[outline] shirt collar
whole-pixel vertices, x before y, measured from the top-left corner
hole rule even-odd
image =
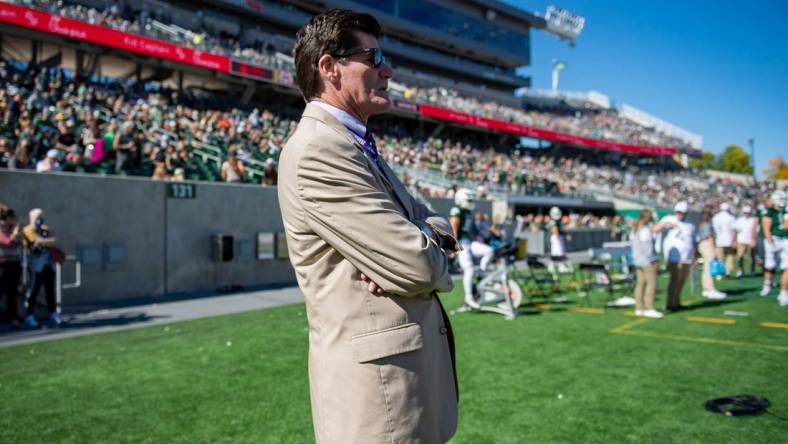
[[[313,100],[310,103],[318,106],[328,112],[353,133],[361,142],[367,131],[366,126],[358,118],[347,112],[339,108],[321,101]]]

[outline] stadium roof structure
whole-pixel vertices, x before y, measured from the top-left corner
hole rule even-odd
[[[508,5],[496,0],[489,1],[467,0],[436,0],[429,2],[410,0],[401,0],[410,8],[411,16],[403,12],[401,7],[399,13],[392,9],[390,2],[379,2],[372,0],[324,0],[320,2],[305,0],[284,0],[297,6],[317,12],[332,8],[350,9],[374,15],[383,28],[387,36],[394,36],[412,43],[432,47],[464,59],[491,65],[508,70],[530,63],[530,43],[528,33],[531,27],[543,29],[547,26],[545,20],[536,15]],[[413,15],[413,8],[431,8],[449,11],[458,14],[458,19],[467,20],[463,23],[465,32],[474,29],[474,25],[490,25],[500,31],[520,32],[526,45],[521,52],[507,49],[495,45],[479,34],[473,39],[461,33],[451,33],[437,25],[437,19],[434,25],[429,23],[438,13]]]
[[[175,65],[199,69],[210,75],[222,74],[249,79],[287,88],[295,88],[292,70],[256,65],[225,55],[198,50],[143,35],[126,32],[18,5],[0,2],[0,23],[21,27],[29,37],[31,31],[74,41],[93,44],[166,61]],[[674,147],[668,147],[636,145],[586,137],[488,118],[418,102],[395,99],[393,110],[402,114],[495,132],[535,138],[575,146],[642,155],[657,156],[671,156],[679,151]]]
[[[493,11],[503,13],[515,19],[522,20],[529,23],[533,27],[541,29],[546,27],[546,23],[545,19],[535,14],[531,13],[519,8],[514,7],[496,0],[488,0],[484,1],[476,0],[467,0],[471,3],[474,3],[480,6],[485,7]]]

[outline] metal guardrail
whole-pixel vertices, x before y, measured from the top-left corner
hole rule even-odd
[[[535,194],[517,193],[503,187],[492,184],[473,181],[469,181],[464,179],[451,179],[447,177],[441,172],[428,169],[419,169],[396,164],[392,164],[392,169],[399,174],[406,174],[412,178],[423,183],[441,188],[448,189],[455,185],[464,188],[475,189],[479,186],[484,186],[490,198],[494,200],[508,200],[509,196],[526,195],[533,195]],[[581,199],[595,201],[596,197],[591,193],[581,192],[569,192],[571,193],[551,194],[536,194],[537,196]]]

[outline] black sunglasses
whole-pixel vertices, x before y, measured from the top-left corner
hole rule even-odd
[[[383,54],[381,48],[355,48],[340,54],[334,54],[333,56],[337,58],[346,58],[355,55],[360,54],[364,54],[371,57],[370,62],[371,60],[373,68],[377,68],[381,65],[388,62],[387,58]]]

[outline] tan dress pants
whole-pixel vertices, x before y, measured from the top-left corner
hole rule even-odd
[[[654,310],[654,303],[657,281],[658,263],[651,263],[650,265],[636,268],[636,284],[634,292],[636,303],[636,309],[640,311],[649,310]]]

